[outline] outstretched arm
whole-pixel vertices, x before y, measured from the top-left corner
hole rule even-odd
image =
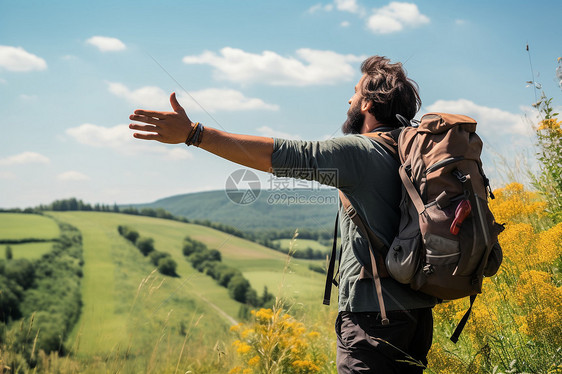
[[[205,126],[202,140],[199,147],[221,157],[242,165],[262,171],[271,172],[271,157],[273,150],[273,138],[233,134]],[[175,93],[171,93],[170,100],[173,112],[137,110],[129,117],[131,120],[144,123],[145,124],[131,123],[128,128],[139,131],[132,134],[136,139],[155,140],[163,143],[174,144],[184,143],[195,124],[190,120],[185,111],[178,102]]]

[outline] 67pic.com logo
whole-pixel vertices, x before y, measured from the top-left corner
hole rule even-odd
[[[268,186],[269,196],[265,197],[266,203],[270,205],[320,205],[337,203],[337,196],[326,192],[325,186],[335,186],[338,182],[338,169],[279,169],[268,179]],[[254,203],[261,194],[262,186],[258,175],[249,169],[238,169],[229,175],[225,184],[225,191],[228,198],[237,205],[248,205]]]
[[[247,205],[256,201],[260,194],[261,190],[261,184],[258,176],[252,171],[248,169],[238,169],[229,175],[225,184],[225,191],[228,198],[233,202],[240,205]]]

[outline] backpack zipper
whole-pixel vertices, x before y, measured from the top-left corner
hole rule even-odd
[[[460,156],[461,157],[453,157],[442,160],[438,162],[437,162],[426,169],[425,174],[426,175],[438,169],[455,162],[459,161],[464,160],[464,157]]]

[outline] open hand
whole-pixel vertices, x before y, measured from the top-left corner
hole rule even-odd
[[[191,130],[194,125],[188,117],[185,111],[178,102],[174,92],[170,96],[170,101],[173,112],[150,111],[137,109],[129,118],[131,120],[145,123],[147,125],[134,123],[129,124],[129,128],[135,130],[144,131],[142,132],[136,132],[132,135],[136,138],[148,140],[155,140],[163,143],[176,144],[185,142]]]

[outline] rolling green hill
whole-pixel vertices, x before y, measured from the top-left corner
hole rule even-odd
[[[72,348],[73,354],[93,372],[100,370],[135,372],[165,372],[164,368],[174,367],[181,362],[180,369],[186,372],[201,357],[212,358],[216,350],[231,341],[229,327],[237,322],[240,305],[228,296],[228,291],[209,277],[194,270],[182,255],[182,240],[187,235],[220,251],[224,263],[240,269],[260,295],[265,286],[275,295],[287,298],[299,308],[309,311],[320,308],[324,277],[307,269],[310,262],[292,259],[287,269],[285,255],[259,245],[204,226],[148,217],[98,212],[49,212],[49,216],[77,227],[82,232],[84,260],[82,286],[82,312],[67,345]],[[129,242],[118,234],[117,225],[127,225],[138,230],[141,236],[154,238],[155,249],[170,253],[178,265],[176,278],[163,276],[154,271],[152,264]],[[321,312],[317,311],[312,314],[329,313],[328,307]],[[197,372],[213,372],[211,368],[203,370]]]
[[[166,198],[147,204],[132,205],[139,209],[146,208],[162,208],[175,215],[182,216],[192,220],[198,219],[221,223],[234,227],[243,232],[253,232],[266,231],[270,229],[293,230],[297,229],[322,230],[331,231],[337,208],[337,191],[333,189],[323,189],[319,190],[286,190],[274,191],[262,190],[257,200],[251,204],[241,205],[233,203],[224,191],[211,191],[179,195]]]

